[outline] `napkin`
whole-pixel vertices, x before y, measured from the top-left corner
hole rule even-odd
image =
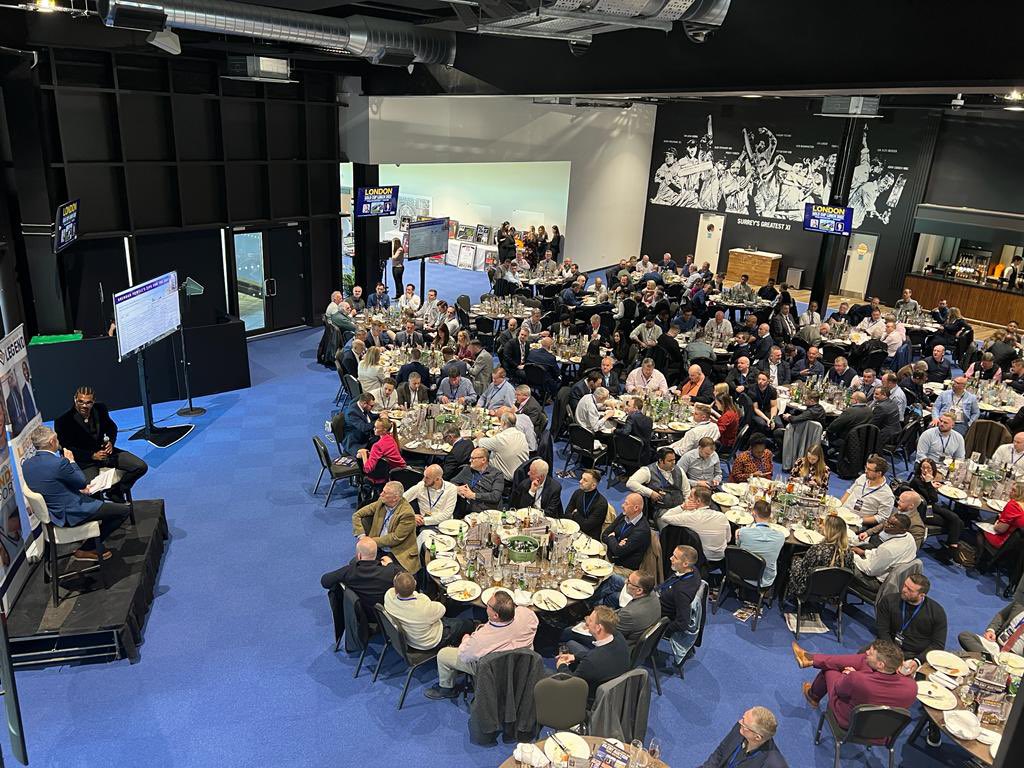
[[[549,764],[549,760],[540,748],[531,743],[518,743],[513,754],[514,758],[535,768],[543,768]]]

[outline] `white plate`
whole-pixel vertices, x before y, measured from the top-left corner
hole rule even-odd
[[[605,550],[605,546],[600,542],[588,536],[581,535],[576,537],[573,542],[573,548],[578,552],[587,556],[595,556],[604,554]]]
[[[961,675],[966,670],[967,666],[964,660],[958,656],[949,652],[941,650],[931,650],[926,655],[926,660],[931,666],[944,672],[951,676],[955,677]]]
[[[1012,673],[1017,674],[1024,672],[1024,657],[1005,651],[999,653],[998,658],[998,662],[1002,665],[1007,667]]]
[[[1001,739],[1001,734],[993,743],[989,745],[989,750],[991,756],[994,760],[998,751]]]
[[[438,524],[438,530],[443,534],[455,536],[468,530],[469,525],[464,520],[448,519]]]
[[[732,507],[739,503],[736,496],[730,493],[724,492],[717,492],[712,495],[712,500],[721,506]]]
[[[433,533],[433,535],[428,535],[425,539],[425,547],[430,550],[432,541],[437,552],[447,552],[453,550],[456,545],[455,539],[449,536],[439,533]]]
[[[587,575],[600,578],[610,575],[613,571],[613,567],[611,563],[601,558],[587,558],[581,563],[581,567]]]
[[[740,496],[744,494],[748,487],[746,483],[736,483],[724,482],[721,487],[724,491],[735,496]]]
[[[560,591],[568,597],[572,599],[579,600],[586,599],[594,595],[595,586],[590,582],[579,579],[565,579],[560,584]]]
[[[459,572],[460,568],[459,563],[453,558],[444,557],[432,560],[427,565],[427,570],[430,575],[438,578],[442,578],[455,575]]]
[[[561,519],[547,518],[551,529],[557,533],[565,535],[574,535],[580,532],[580,525],[575,520],[567,519]]]
[[[976,739],[981,729],[978,717],[973,712],[958,709],[946,713],[943,718],[946,729],[956,738],[967,741],[972,741]]]
[[[501,591],[508,594],[514,598],[514,594],[513,591],[507,588],[499,586],[492,586],[483,591],[481,595],[481,602],[483,602],[486,606],[496,592]]]
[[[950,691],[942,686],[926,680],[917,682],[918,692],[917,698],[928,707],[942,711],[954,710],[958,705],[957,697]]]
[[[689,430],[689,425],[687,423],[676,421],[667,423],[670,430],[681,432]]]
[[[549,611],[560,610],[566,607],[568,600],[560,591],[549,589],[541,589],[534,593],[532,597],[532,604],[539,609]]]
[[[1001,733],[984,728],[980,728],[979,733],[976,740],[987,745],[998,744],[1001,737]]]
[[[735,508],[729,508],[724,511],[726,518],[731,522],[739,526],[748,525],[754,521],[751,513]]]
[[[768,523],[768,527],[781,533],[786,536],[790,535],[789,534],[789,530],[787,527],[777,523],[771,522],[773,523]]]
[[[482,591],[480,586],[474,582],[466,580],[458,580],[448,585],[446,589],[448,596],[452,599],[461,602],[471,602],[480,596]]]
[[[938,493],[939,493],[951,499],[958,500],[966,499],[968,494],[962,490],[949,485],[943,485],[938,488]]]
[[[849,525],[860,527],[863,523],[861,516],[850,510],[844,507],[838,507],[835,511],[840,518]]]
[[[582,737],[572,732],[562,731],[554,735],[565,747],[569,752],[571,756],[587,760],[591,755],[590,747]],[[559,747],[554,738],[550,737],[545,740],[544,753],[553,765],[561,765],[566,751]]]
[[[826,498],[826,506],[830,508],[837,508],[841,506],[841,499],[835,496],[829,495]]]
[[[824,536],[817,531],[805,528],[794,528],[793,533],[794,537],[799,541],[806,544],[813,545],[821,542],[824,540]]]
[[[1007,502],[998,499],[990,498],[986,500],[986,505],[991,509],[999,513],[1001,513],[1005,507]]]

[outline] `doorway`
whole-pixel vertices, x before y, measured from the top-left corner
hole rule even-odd
[[[722,239],[725,222],[725,216],[719,214],[701,213],[695,249],[695,265],[700,266],[704,261],[708,262],[712,273],[717,273]]]
[[[296,327],[306,323],[307,271],[305,253],[305,234],[302,226],[274,228],[262,231],[234,233],[236,291],[239,317],[245,323],[247,335]]]
[[[878,235],[856,232],[850,235],[840,286],[840,291],[843,295],[864,298],[871,271],[873,260],[877,247]]]

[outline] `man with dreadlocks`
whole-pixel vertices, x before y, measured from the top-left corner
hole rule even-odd
[[[61,446],[71,451],[79,468],[90,483],[104,468],[112,467],[123,471],[122,479],[105,493],[111,501],[123,503],[134,483],[148,471],[148,466],[143,460],[131,453],[115,447],[118,430],[104,403],[96,402],[94,390],[89,386],[80,386],[75,393],[73,407],[55,420],[55,430]]]

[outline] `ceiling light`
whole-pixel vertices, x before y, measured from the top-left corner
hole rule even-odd
[[[50,13],[56,10],[56,0],[35,0],[35,10],[39,12]]]
[[[1005,106],[1003,109],[1007,111],[1020,112],[1024,112],[1024,106]]]
[[[758,99],[762,98],[762,94],[744,94],[740,96],[743,98],[752,99]]]
[[[1006,101],[1019,101],[1024,99],[1024,95],[1019,90],[1015,89],[1003,97]]]

